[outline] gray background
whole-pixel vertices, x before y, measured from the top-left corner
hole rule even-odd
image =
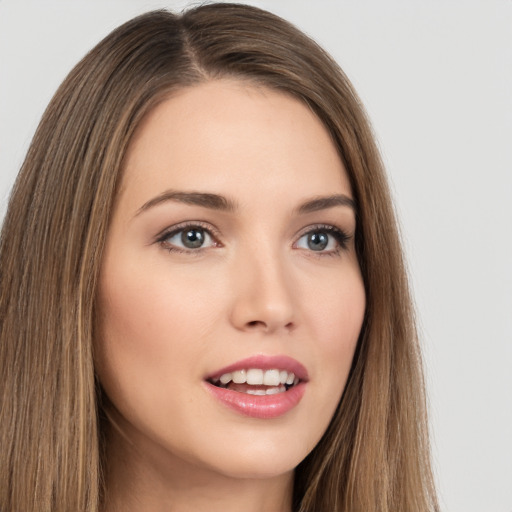
[[[453,1],[421,0],[297,1],[249,2],[271,10],[292,21],[324,45],[341,64],[361,96],[372,119],[388,169],[403,232],[424,347],[430,403],[435,468],[444,511],[465,512],[512,512],[512,41],[512,0]],[[0,0],[0,218],[5,210],[8,193],[41,114],[62,79],[82,55],[118,24],[143,11],[162,7],[181,8],[189,2],[127,0],[119,1],[56,1]]]

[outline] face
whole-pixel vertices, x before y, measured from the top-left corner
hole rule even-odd
[[[235,81],[213,81],[180,91],[152,111],[142,123],[130,145],[104,254],[98,296],[100,316],[95,362],[100,381],[113,406],[113,415],[124,437],[158,460],[237,478],[263,478],[290,473],[317,443],[330,422],[344,388],[365,311],[365,294],[354,247],[355,218],[350,181],[329,135],[319,119],[301,102],[281,93]]]

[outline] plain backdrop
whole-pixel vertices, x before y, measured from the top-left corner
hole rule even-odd
[[[386,163],[400,219],[418,313],[427,373],[435,469],[444,512],[512,512],[512,0],[451,1],[387,0],[318,1],[279,0],[248,2],[281,14],[315,38],[337,59],[354,84],[368,110]],[[102,0],[47,1],[0,0],[0,218],[5,211],[8,194],[43,110],[67,72],[97,42],[119,24],[144,11],[164,7],[181,10],[189,1]]]

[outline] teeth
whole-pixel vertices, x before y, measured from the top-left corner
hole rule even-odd
[[[266,391],[264,390],[250,390],[250,389],[245,392],[248,394],[261,396],[266,395]]]
[[[262,396],[267,395],[272,395],[282,393],[286,391],[286,390],[285,386],[281,386],[277,387],[273,387],[266,390],[253,390],[249,389],[245,392],[246,394]]]
[[[263,383],[263,370],[259,369],[251,369],[247,370],[247,381],[246,379],[247,384],[254,385],[262,385]]]
[[[232,378],[233,382],[238,384],[245,383],[246,381],[246,371],[244,370],[240,370],[232,373]]]
[[[285,386],[282,386],[278,387],[273,387],[266,390],[266,394],[268,395],[271,395],[281,393],[286,391],[286,390]]]
[[[284,370],[272,369],[266,370],[251,368],[253,369],[244,369],[222,374],[219,378],[215,379],[215,382],[219,382],[223,385],[227,385],[232,381],[237,384],[261,385],[272,386],[273,388],[280,389],[285,385],[295,385],[300,381],[293,372],[288,372]]]
[[[263,379],[263,383],[264,385],[273,386],[278,386],[280,383],[280,374],[279,370],[275,369],[271,369],[273,370],[267,370],[264,374]]]
[[[222,384],[226,384],[230,382],[232,379],[232,374],[230,373],[225,374],[221,375],[220,380],[220,381]]]
[[[287,378],[286,383],[288,385],[292,385],[294,383],[295,377],[294,373],[289,373]]]

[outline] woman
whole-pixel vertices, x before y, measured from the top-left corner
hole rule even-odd
[[[342,71],[319,47],[287,22],[254,7],[213,3],[176,16],[167,12],[148,13],[121,26],[91,51],[67,77],[43,117],[13,191],[3,228],[0,249],[1,286],[2,446],[0,510],[214,510],[325,511],[404,511],[437,509],[430,468],[420,360],[407,285],[392,207],[378,152],[359,100]]]

